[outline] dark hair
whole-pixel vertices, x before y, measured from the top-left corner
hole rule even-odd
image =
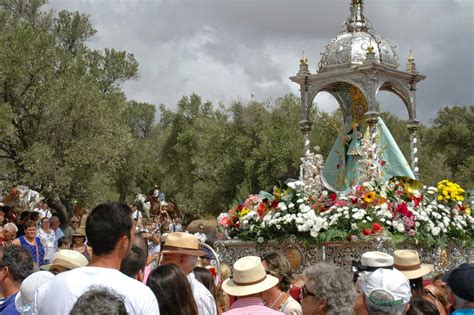
[[[215,299],[217,294],[217,289],[215,284],[214,279],[211,273],[207,268],[203,267],[194,267],[193,271],[195,276],[197,280],[203,284],[212,294],[213,295]]]
[[[20,283],[31,274],[33,273],[33,259],[32,255],[26,248],[19,246],[8,246],[3,249],[2,263],[1,261],[2,266],[8,267],[13,280],[18,283]]]
[[[145,268],[147,260],[147,247],[146,243],[143,238],[139,237],[135,237],[134,244],[133,244],[129,253],[126,258],[122,260],[120,268],[121,272],[130,277],[135,278],[139,271]]]
[[[147,285],[154,293],[158,301],[160,313],[162,315],[174,314],[179,315],[193,315],[197,314],[197,306],[193,296],[192,290],[189,281],[180,268],[173,264],[166,264],[158,267],[151,272],[147,281]]]
[[[409,280],[411,289],[412,297],[415,298],[422,298],[425,294],[423,285],[423,281],[422,277],[418,277],[420,278],[411,279]]]
[[[41,224],[46,220],[50,221],[50,219],[49,218],[45,216],[46,217],[41,218],[40,222]]]
[[[112,289],[104,287],[92,286],[89,290],[82,294],[75,302],[69,314],[72,315],[81,315],[90,314],[95,315],[104,314],[123,315],[127,315],[128,313],[126,309],[123,297],[112,290]]]
[[[26,231],[26,229],[30,227],[35,227],[36,229],[36,222],[31,220],[30,220],[26,222],[24,226],[24,230]]]
[[[406,314],[409,315],[438,315],[440,314],[436,306],[432,303],[422,298],[415,298],[410,301],[410,305],[409,309]]]
[[[60,247],[64,245],[68,245],[70,243],[64,235],[63,237],[59,238],[58,241],[58,247]]]
[[[29,213],[29,219],[34,221],[35,220],[39,217],[40,214],[38,212],[34,211],[33,211]]]
[[[26,210],[22,212],[21,212],[20,216],[20,220],[23,220],[27,218],[25,217],[29,217],[31,213],[31,212]]]
[[[91,212],[87,218],[86,223],[86,233],[88,242],[92,248],[95,255],[108,254],[114,250],[121,237],[125,235],[129,238],[133,222],[130,213],[130,209],[126,204],[120,203],[104,203],[96,206]]]
[[[276,252],[271,252],[263,255],[261,258],[266,264],[266,269],[271,275],[276,277],[280,279],[277,285],[280,290],[284,292],[288,291],[290,288],[293,280],[292,273],[292,269],[290,264],[287,258],[281,254]]]

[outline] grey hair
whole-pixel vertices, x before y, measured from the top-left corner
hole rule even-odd
[[[10,223],[6,223],[3,227],[3,229],[11,231],[14,231],[16,233],[18,232],[18,228],[14,223],[8,222]]]
[[[352,275],[348,272],[335,265],[320,262],[307,268],[304,272],[304,276],[307,281],[310,291],[315,294],[315,299],[325,299],[327,302],[326,315],[352,314],[354,304],[356,297],[356,292],[352,280]]]
[[[88,290],[83,293],[75,302],[69,314],[72,315],[83,315],[88,314],[93,315],[104,314],[125,315],[129,314],[126,309],[124,297],[119,294],[110,288],[102,286],[91,286]]]
[[[367,307],[367,311],[369,315],[403,315],[408,303],[396,305],[375,305],[371,302],[371,299],[375,299],[379,302],[388,302],[387,304],[394,301],[394,297],[390,293],[383,290],[374,290],[370,295],[370,299],[365,295],[365,300]]]

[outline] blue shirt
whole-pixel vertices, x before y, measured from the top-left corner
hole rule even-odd
[[[451,315],[474,315],[474,309],[457,309],[459,310],[455,310]]]
[[[17,310],[15,304],[15,298],[18,292],[11,295],[7,298],[4,300],[3,304],[0,305],[0,314],[5,315],[20,315],[20,314]]]

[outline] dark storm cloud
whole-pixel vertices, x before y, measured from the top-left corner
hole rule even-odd
[[[301,50],[305,50],[310,60],[310,65],[313,72],[327,43],[338,34],[349,11],[349,0],[255,0],[119,1],[115,0],[85,1],[55,0],[50,3],[50,8],[76,10],[90,14],[98,33],[90,43],[93,48],[101,49],[109,47],[132,52],[140,64],[140,77],[138,81],[126,83],[124,87],[129,98],[156,104],[163,103],[171,107],[183,96],[194,92],[216,103],[220,101],[227,103],[235,99],[248,100],[253,93],[258,100],[274,99],[289,92],[298,93],[298,88],[287,78],[297,72]],[[413,49],[418,71],[428,76],[420,83],[417,96],[418,104],[418,118],[427,123],[442,105],[465,105],[474,103],[474,68],[472,59],[474,54],[474,1],[434,0],[366,0],[365,5],[365,14],[371,21],[377,32],[398,46],[396,50],[400,58],[400,68],[404,70],[409,49]],[[406,117],[405,109],[398,98],[382,94],[379,98],[384,108]],[[328,110],[333,109],[336,104],[326,95],[320,95],[316,100],[321,107]]]

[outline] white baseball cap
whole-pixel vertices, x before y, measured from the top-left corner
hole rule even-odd
[[[406,304],[410,301],[411,295],[411,290],[409,280],[399,271],[395,269],[388,269],[380,268],[369,275],[364,282],[362,286],[362,290],[367,298],[369,303],[377,304],[376,300],[371,299],[374,293],[382,291],[392,296],[393,300],[389,302],[384,301],[385,306]]]

